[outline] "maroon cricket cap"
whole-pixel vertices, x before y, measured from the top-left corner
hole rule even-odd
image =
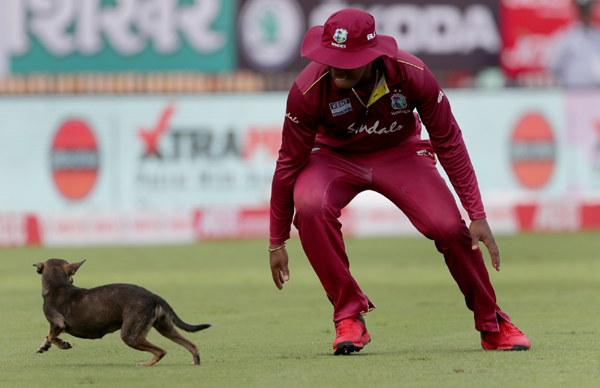
[[[364,66],[381,56],[395,57],[398,50],[397,43],[393,37],[384,35],[377,35],[375,29],[375,21],[372,15],[361,10],[349,8],[341,10],[332,14],[323,26],[314,26],[305,35],[301,48],[301,55],[319,63],[342,69],[352,69]]]

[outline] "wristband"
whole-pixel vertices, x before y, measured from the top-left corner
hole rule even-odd
[[[281,245],[275,248],[271,248],[267,247],[267,251],[268,249],[269,253],[271,253],[275,251],[279,250],[285,247],[285,243],[282,243]]]

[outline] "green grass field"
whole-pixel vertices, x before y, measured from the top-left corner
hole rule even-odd
[[[265,241],[207,242],[189,246],[49,249],[34,248],[0,249],[0,387],[245,387],[596,387],[600,386],[600,233],[557,235],[527,235],[498,238],[503,269],[497,274],[485,257],[500,305],[529,337],[533,348],[528,352],[486,352],[481,349],[471,312],[465,307],[463,298],[432,243],[422,238],[348,240],[347,244],[354,276],[378,308],[367,316],[367,324],[373,340],[362,352],[347,357],[334,357],[331,346],[335,333],[331,319],[332,310],[296,239],[289,242],[291,281],[279,292],[271,280]],[[215,325],[206,331],[183,334],[198,344],[202,359],[201,367],[190,366],[191,355],[183,348],[152,331],[148,339],[170,352],[153,367],[137,368],[136,363],[150,359],[150,354],[133,350],[121,342],[118,332],[97,340],[77,339],[65,333],[60,337],[72,343],[73,349],[63,351],[54,346],[45,354],[35,354],[49,327],[42,312],[41,281],[32,264],[57,256],[70,262],[87,260],[75,277],[75,285],[88,288],[104,284],[121,282],[138,284],[164,297],[183,320],[191,324],[208,323]]]

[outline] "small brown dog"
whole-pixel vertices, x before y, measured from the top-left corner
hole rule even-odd
[[[139,366],[149,366],[154,364],[166,355],[167,351],[149,342],[145,337],[153,326],[160,334],[181,345],[192,353],[193,359],[192,365],[200,365],[200,356],[195,344],[182,336],[177,330],[174,325],[188,332],[195,332],[208,328],[211,324],[190,325],[182,321],[175,313],[171,306],[162,298],[139,286],[128,284],[112,284],[89,289],[85,289],[74,286],[72,277],[83,263],[69,263],[60,259],[51,259],[43,263],[34,264],[37,268],[37,272],[42,275],[43,295],[44,300],[43,311],[50,324],[49,334],[36,352],[41,353],[46,351],[54,344],[61,349],[71,349],[71,344],[58,338],[63,331],[80,338],[96,339],[121,329],[121,338],[126,344],[135,349],[150,352],[154,355],[149,361],[137,364]]]

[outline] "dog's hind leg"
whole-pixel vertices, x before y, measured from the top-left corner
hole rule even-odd
[[[146,362],[138,363],[137,366],[150,366],[161,360],[167,353],[167,351],[151,343],[145,338],[141,339],[143,340],[137,342],[134,344],[127,344],[130,346],[138,350],[151,352],[154,356]]]
[[[191,341],[182,336],[179,332],[174,326],[172,322],[165,316],[156,323],[154,327],[160,334],[169,339],[181,345],[187,349],[191,353],[193,357],[192,365],[200,365],[200,358],[198,349],[194,342]]]
[[[121,338],[127,345],[135,349],[152,353],[153,357],[146,362],[137,364],[137,366],[151,366],[163,358],[167,353],[167,351],[149,342],[146,338],[146,336],[150,329],[150,326],[144,327],[129,320],[125,320],[121,330]]]

